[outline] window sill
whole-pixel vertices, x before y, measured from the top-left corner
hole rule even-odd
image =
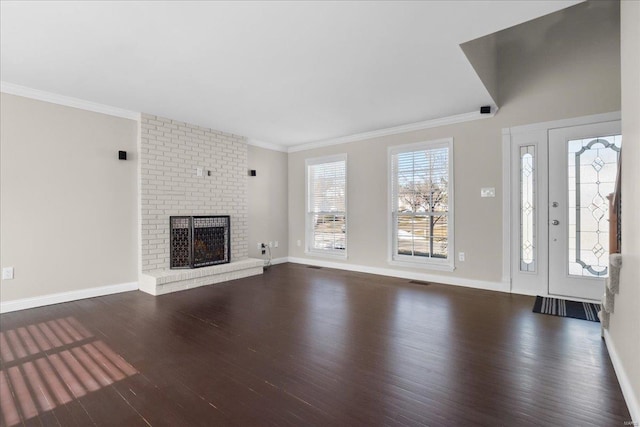
[[[345,260],[348,258],[346,252],[344,253],[327,252],[317,251],[313,251],[306,250],[305,255],[309,256],[325,258],[336,259],[341,259]]]
[[[432,270],[453,272],[455,270],[455,266],[450,264],[438,263],[413,262],[409,261],[388,260],[388,264],[393,266],[411,268],[416,268],[428,270]]]

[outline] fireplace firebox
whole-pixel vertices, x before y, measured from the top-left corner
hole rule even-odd
[[[170,269],[195,268],[226,263],[230,263],[230,216],[170,216]]]

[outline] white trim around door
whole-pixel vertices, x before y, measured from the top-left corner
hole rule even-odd
[[[546,149],[549,131],[553,129],[619,120],[621,116],[620,112],[607,113],[533,124],[502,129],[503,191],[503,282],[509,284],[510,291],[517,294],[549,296],[546,265],[532,273],[520,274],[519,280],[514,280],[514,276],[521,273],[514,268],[515,263],[514,240],[520,240],[514,231],[514,223],[520,224],[515,220],[513,207],[514,195],[518,190],[516,172],[513,168],[514,156],[513,152],[518,145],[532,144],[540,148],[539,155],[546,155]],[[540,205],[536,217],[539,227],[538,232],[541,236],[547,233],[548,224],[547,195],[546,172],[546,163],[539,173],[541,192],[537,196]],[[538,253],[538,257],[543,258],[547,255]],[[538,279],[534,278],[533,275],[538,275]]]

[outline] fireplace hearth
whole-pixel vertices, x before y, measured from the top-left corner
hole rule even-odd
[[[230,216],[170,216],[170,269],[195,268],[216,265],[230,262]]]

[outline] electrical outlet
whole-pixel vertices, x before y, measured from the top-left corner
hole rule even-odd
[[[261,243],[257,243],[257,248],[258,250],[262,248],[262,244]]]
[[[465,253],[463,252],[459,252],[459,261],[464,262],[465,260]]]
[[[203,175],[203,168],[201,167],[197,167],[196,170],[196,174],[198,177],[202,177]]]
[[[9,280],[14,279],[14,268],[12,267],[6,267],[2,269],[2,279],[5,280]]]
[[[279,243],[278,241],[274,241],[274,247],[277,248],[279,247]]]

